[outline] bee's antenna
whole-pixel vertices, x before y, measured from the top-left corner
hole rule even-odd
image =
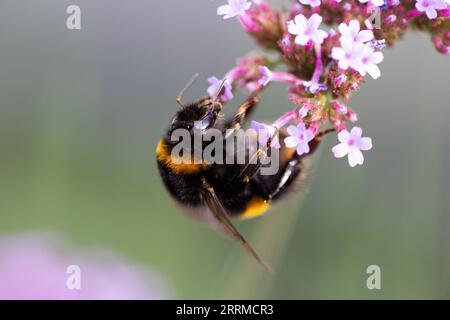
[[[213,100],[215,103],[218,99],[224,87],[225,83],[227,80],[228,79],[224,78],[221,83],[213,99]]]
[[[199,73],[197,73],[192,76],[192,77],[182,90],[180,92],[176,99],[177,103],[183,108],[185,108],[185,106],[182,101],[183,96],[186,91],[187,90],[191,87],[194,82],[199,75]]]

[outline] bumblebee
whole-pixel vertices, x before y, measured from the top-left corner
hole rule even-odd
[[[220,229],[237,242],[266,269],[271,270],[270,266],[258,256],[256,252],[231,222],[233,218],[249,219],[258,216],[266,212],[272,204],[283,198],[305,174],[306,159],[317,149],[323,135],[330,130],[319,133],[310,143],[310,154],[298,156],[295,149],[287,148],[283,142],[287,135],[282,129],[278,132],[280,139],[280,146],[278,160],[279,169],[275,174],[269,175],[260,174],[264,161],[250,161],[252,157],[269,154],[273,136],[269,138],[266,145],[254,151],[246,150],[249,156],[244,164],[230,164],[185,162],[175,161],[172,154],[172,150],[179,141],[171,141],[172,133],[178,129],[184,129],[194,136],[194,132],[202,134],[211,128],[232,132],[240,129],[258,105],[260,98],[256,96],[251,96],[241,105],[230,119],[224,120],[222,114],[222,103],[218,97],[223,88],[223,84],[214,97],[206,97],[186,105],[182,102],[183,95],[193,82],[197,75],[196,74],[181,91],[177,98],[177,103],[182,107],[175,114],[167,130],[158,144],[156,151],[157,164],[161,178],[167,190],[171,196],[190,216],[207,222]],[[223,139],[224,145],[229,135],[224,134]],[[207,146],[202,144],[202,149]]]

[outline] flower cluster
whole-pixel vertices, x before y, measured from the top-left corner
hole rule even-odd
[[[277,53],[276,58],[252,54],[238,60],[237,66],[225,75],[226,81],[221,97],[223,103],[233,98],[233,89],[242,88],[252,93],[259,93],[273,81],[283,82],[287,84],[290,99],[295,106],[292,111],[286,113],[270,125],[253,122],[252,128],[265,132],[259,138],[266,141],[273,135],[272,146],[279,147],[277,131],[286,126],[289,135],[284,142],[288,148],[296,148],[298,155],[310,153],[309,142],[326,126],[331,126],[336,130],[339,143],[331,149],[336,158],[347,156],[349,166],[363,165],[364,157],[362,152],[372,148],[371,138],[362,137],[362,130],[359,126],[348,127],[358,120],[356,112],[348,105],[351,94],[362,85],[367,75],[376,80],[382,75],[379,66],[384,57],[382,51],[385,46],[392,47],[410,28],[429,33],[435,46],[440,53],[446,54],[450,53],[450,5],[448,0],[293,0],[292,8],[279,10],[272,8],[265,0],[227,0],[226,4],[219,7],[216,12],[225,19],[236,18],[251,37],[263,48]],[[208,92],[217,92],[220,81],[217,77],[210,77]]]

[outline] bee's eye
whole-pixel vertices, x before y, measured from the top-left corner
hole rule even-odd
[[[194,123],[194,129],[199,131],[203,131],[209,128],[213,125],[215,121],[214,116],[211,112],[207,112],[205,116],[204,116],[199,120],[195,122]]]

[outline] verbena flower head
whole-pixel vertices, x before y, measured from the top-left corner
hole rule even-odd
[[[288,128],[290,136],[285,141],[289,146],[297,148],[299,154],[307,153],[311,137],[332,126],[338,133],[339,144],[332,149],[336,157],[348,156],[349,163],[352,167],[363,163],[364,159],[362,152],[371,148],[371,138],[362,137],[362,130],[358,125],[349,131],[348,126],[358,121],[358,114],[350,105],[351,95],[361,87],[368,78],[379,79],[381,75],[379,64],[384,60],[383,47],[391,48],[410,29],[419,30],[429,34],[436,49],[443,54],[448,54],[450,50],[450,15],[449,0],[354,0],[350,1],[332,0],[292,0],[292,7],[287,9],[272,8],[267,1],[239,1],[235,0],[219,8],[220,13],[226,17],[238,16],[240,22],[244,29],[262,49],[269,50],[271,54],[250,55],[238,61],[238,65],[224,76],[230,81],[230,92],[223,92],[223,100],[232,97],[232,91],[239,88],[254,93],[262,94],[269,83],[275,81],[284,83],[288,88],[289,99],[292,103],[291,111],[280,110],[281,116],[270,125],[253,122],[252,127],[261,131],[259,138],[264,143],[279,129]],[[380,28],[369,23],[368,19],[375,10],[381,10]],[[272,143],[278,146],[278,136]],[[211,82],[217,86],[218,79]]]

